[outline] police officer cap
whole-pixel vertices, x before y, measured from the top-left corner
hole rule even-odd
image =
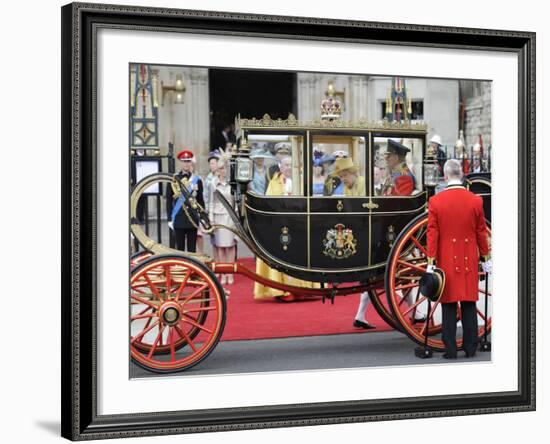
[[[181,150],[177,155],[178,160],[183,161],[191,161],[195,158],[194,157],[193,153],[189,150]]]
[[[411,150],[402,144],[391,139],[388,139],[387,154],[396,154],[400,156],[404,156]]]
[[[442,269],[436,267],[431,274],[427,272],[423,274],[419,282],[419,289],[420,293],[429,299],[434,302],[438,301],[444,289],[445,285],[445,275]]]
[[[276,153],[285,154],[291,154],[291,144],[287,142],[280,142],[276,144],[275,144],[274,148]]]

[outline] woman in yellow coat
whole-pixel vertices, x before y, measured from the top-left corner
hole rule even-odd
[[[292,195],[292,183],[291,176],[292,172],[291,157],[285,157],[280,160],[279,170],[269,182],[265,195]],[[294,278],[271,268],[264,262],[258,258],[256,260],[256,273],[263,277],[271,280],[289,285],[311,288],[319,288],[320,284]],[[269,287],[256,282],[254,286],[254,299],[261,299],[277,298],[282,301],[289,302],[300,299],[300,298],[287,292]]]

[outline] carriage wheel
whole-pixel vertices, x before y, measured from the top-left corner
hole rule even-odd
[[[386,270],[385,287],[389,305],[394,318],[399,325],[401,330],[417,343],[423,344],[425,340],[425,332],[428,327],[428,345],[435,350],[444,351],[444,345],[441,336],[441,308],[438,302],[431,304],[431,312],[427,313],[428,300],[419,293],[419,279],[427,269],[426,232],[428,213],[419,216],[409,223],[399,235],[390,253]],[[478,325],[478,337],[483,336],[485,331],[485,317],[484,308],[485,298],[491,297],[491,291],[485,292],[484,283],[480,282],[479,299],[477,303]],[[413,319],[416,309],[426,315],[426,323],[414,323]],[[491,314],[489,310],[487,324],[489,333],[491,325]],[[457,349],[462,349],[462,339],[457,339]],[[488,308],[492,305],[489,300]]]
[[[148,277],[154,284],[161,295],[166,295],[169,290],[175,290],[167,288],[169,282],[175,286],[174,282],[181,281],[183,276],[181,266],[165,265],[160,267],[149,268],[147,272]],[[154,346],[154,354],[165,354],[170,352],[170,346],[166,340],[167,333],[163,333],[158,339],[158,344],[154,345],[153,341],[157,338],[147,334],[135,342],[134,345],[140,352],[148,354]],[[186,346],[189,340],[193,340],[201,330],[196,324],[204,325],[209,310],[198,311],[194,316],[195,324],[191,324],[187,326],[187,337],[177,337],[174,345],[175,351]],[[151,313],[153,313],[153,309],[142,301],[133,297],[131,303],[133,316],[137,316],[137,319],[148,319],[143,328],[148,328],[152,320]],[[154,255],[147,251],[142,251],[134,254],[131,258],[131,265],[132,269]],[[147,291],[142,287],[150,285],[147,279],[136,280],[131,289],[136,293],[142,294]],[[209,298],[203,295],[200,299],[199,303],[201,307],[208,307],[209,303]]]
[[[162,255],[149,258],[132,270],[131,281],[130,348],[132,360],[142,367],[155,372],[162,373],[185,370],[197,364],[207,357],[218,343],[224,328],[226,312],[225,296],[222,288],[211,271],[203,264],[191,258],[175,255]]]

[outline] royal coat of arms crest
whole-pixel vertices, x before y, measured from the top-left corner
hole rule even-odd
[[[346,226],[340,223],[339,223],[327,231],[323,244],[324,247],[323,254],[334,259],[344,259],[354,255],[356,252],[357,241],[354,237],[352,229],[344,227]]]

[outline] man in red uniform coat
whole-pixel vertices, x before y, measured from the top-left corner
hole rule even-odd
[[[444,174],[447,185],[446,189],[429,199],[429,210],[427,236],[428,272],[432,270],[435,262],[445,273],[446,281],[444,290],[440,300],[442,304],[443,330],[442,336],[446,351],[444,358],[453,359],[457,357],[456,336],[456,320],[457,305],[460,301],[464,349],[467,357],[474,356],[477,348],[477,312],[476,303],[479,289],[478,264],[481,258],[484,271],[490,271],[488,232],[484,215],[482,198],[465,189],[462,185],[462,168],[459,161],[452,159],[444,164]]]
[[[405,196],[410,195],[414,192],[416,180],[406,163],[406,154],[411,150],[404,145],[389,138],[386,153],[386,161],[389,171],[389,173],[382,188],[381,194],[388,196]]]

